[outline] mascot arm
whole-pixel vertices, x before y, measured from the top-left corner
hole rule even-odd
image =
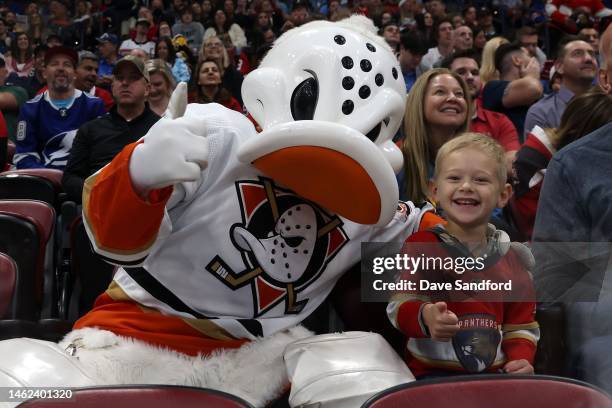
[[[150,190],[145,200],[134,188],[129,174],[129,163],[133,152],[142,141],[127,146],[112,162],[97,173],[88,178],[85,183],[83,195],[83,219],[87,232],[96,252],[115,263],[123,265],[135,265],[141,263],[145,258],[156,239],[164,217],[166,204],[174,190],[172,186]]]
[[[86,180],[83,195],[83,218],[89,236],[95,250],[110,261],[121,265],[130,266],[141,264],[155,242],[163,225],[165,211],[173,190],[177,193],[184,192],[181,186],[175,187],[179,182],[198,181],[208,162],[208,142],[206,138],[206,126],[201,116],[184,117],[187,105],[186,84],[180,83],[173,94],[164,118],[157,122],[141,140],[128,146],[108,165]]]
[[[429,337],[426,327],[422,319],[421,314],[422,309],[428,302],[411,297],[402,298],[402,295],[396,295],[389,303],[387,307],[387,315],[392,324],[409,338],[420,338]]]

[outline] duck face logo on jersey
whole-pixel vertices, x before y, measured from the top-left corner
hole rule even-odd
[[[260,181],[244,181],[236,183],[243,221],[230,227],[230,235],[233,243],[241,252],[245,267],[244,271],[232,271],[221,258],[216,256],[205,268],[234,290],[247,285],[251,286],[253,297],[255,318],[264,313],[281,302],[285,302],[285,314],[299,313],[308,302],[306,298],[299,299],[300,293],[320,276],[329,262],[347,242],[348,238],[342,228],[342,222],[337,216],[331,216],[312,203],[301,198],[290,191],[276,187],[270,179],[260,178]]]
[[[452,344],[459,361],[466,371],[472,373],[476,373],[484,371],[494,363],[501,338],[500,330],[493,315],[485,314],[467,314],[459,317],[459,323],[460,329],[453,337]]]

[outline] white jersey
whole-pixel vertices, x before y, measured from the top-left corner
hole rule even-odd
[[[249,121],[243,115],[210,103],[206,112],[209,149],[209,160],[200,180],[175,186],[155,242],[148,250],[121,255],[96,249],[103,255],[122,265],[142,263],[142,267],[120,269],[113,279],[131,299],[169,315],[209,319],[236,338],[252,338],[273,333],[296,325],[316,309],[331,291],[339,277],[361,259],[361,243],[369,241],[403,241],[418,228],[424,209],[415,208],[411,203],[401,203],[394,219],[384,228],[360,225],[332,214],[275,183],[252,166],[239,162],[236,153],[241,143],[249,137],[258,137]]]

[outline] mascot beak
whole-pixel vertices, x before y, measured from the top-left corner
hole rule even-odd
[[[397,205],[398,189],[395,175],[390,163],[379,149],[373,148],[373,144],[356,130],[340,124],[323,121],[300,121],[273,126],[261,133],[258,137],[247,140],[241,147],[238,153],[239,160],[245,163],[250,163],[266,175],[292,190],[299,195],[353,222],[364,224],[386,225],[394,215]]]

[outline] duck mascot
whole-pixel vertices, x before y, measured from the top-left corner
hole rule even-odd
[[[430,207],[399,202],[395,174],[403,165],[402,153],[391,140],[401,124],[405,107],[405,87],[397,58],[366,17],[354,16],[340,22],[315,21],[289,31],[278,39],[258,68],[246,77],[242,88],[245,105],[263,130],[260,134],[245,116],[216,104],[186,104],[184,83],[174,94],[167,114],[139,141],[126,147],[112,162],[86,181],[83,197],[83,219],[93,247],[107,261],[120,266],[106,292],[98,298],[92,311],[81,318],[59,344],[24,338],[0,342],[0,386],[79,386],[125,384],[178,384],[218,389],[240,396],[256,406],[264,406],[288,389],[289,381],[282,354],[288,345],[313,335],[299,324],[321,304],[344,272],[360,260],[362,241],[404,241],[412,232],[436,222]]]

